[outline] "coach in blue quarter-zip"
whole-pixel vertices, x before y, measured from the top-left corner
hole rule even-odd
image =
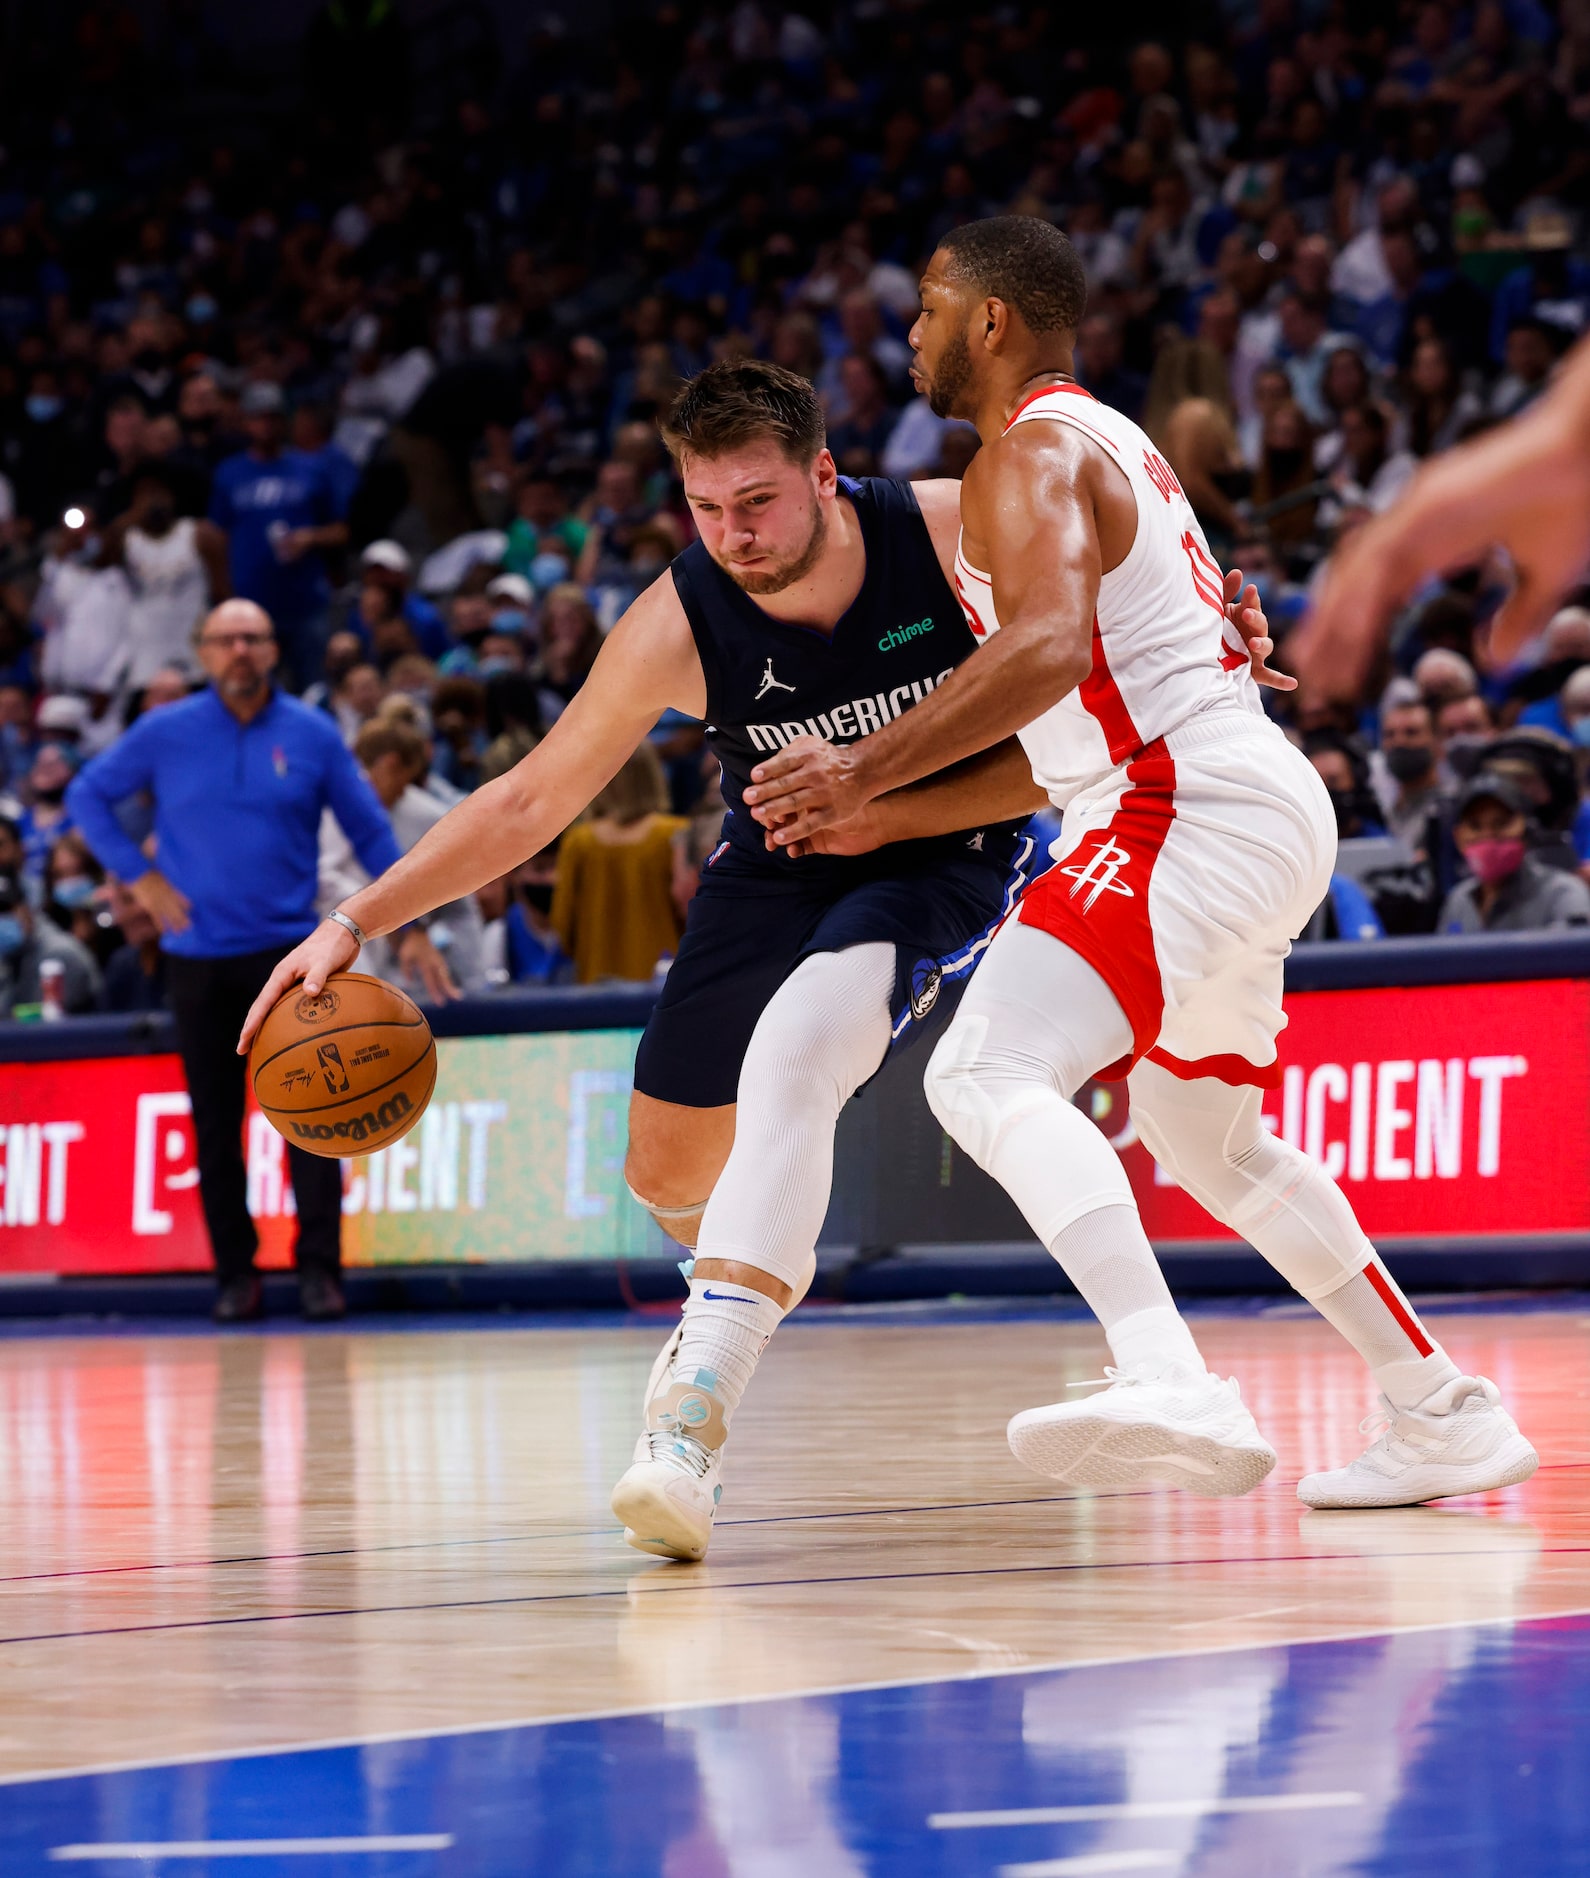
[[[372,876],[396,862],[399,852],[385,814],[328,717],[279,692],[272,680],[279,651],[270,617],[251,601],[231,600],[205,619],[196,640],[210,687],[187,700],[151,711],[77,776],[69,792],[70,813],[100,861],[123,881],[161,929],[170,999],[192,1103],[201,1196],[218,1278],[217,1321],[242,1322],[261,1314],[261,1285],[253,1265],[258,1240],[246,1204],[246,1175],[241,1144],[246,1068],[234,1049],[238,1027],[282,952],[314,929],[318,834],[323,810],[330,807]],[[339,1317],[344,1310],[340,1279],[341,1164],[287,1148],[298,1217],[297,1265],[303,1314],[312,1320]],[[426,934],[414,927],[399,953],[435,996],[450,990],[446,967]],[[116,805],[141,791],[153,795],[155,858],[153,865],[115,817]]]

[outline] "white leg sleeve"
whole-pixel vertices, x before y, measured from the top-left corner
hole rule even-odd
[[[928,1066],[925,1081],[928,1102],[943,1127],[971,1158],[1002,1183],[1047,1248],[1073,1220],[1106,1205],[1136,1206],[1119,1157],[1096,1127],[1072,1105],[1071,1096],[1092,1075],[1129,1052],[1133,1040],[1129,1023],[1106,983],[1084,959],[1047,933],[1011,921],[999,931]]]
[[[1267,1132],[1261,1120],[1263,1092],[1253,1087],[1234,1088],[1208,1078],[1189,1082],[1144,1059],[1129,1077],[1132,1119],[1141,1138],[1162,1167],[1215,1217],[1246,1238],[1304,1297],[1314,1302],[1339,1288],[1374,1259],[1374,1249],[1334,1180],[1302,1151]]]
[[[845,1102],[879,1067],[889,1047],[896,956],[893,944],[877,943],[809,956],[772,997],[756,1026],[741,1069],[734,1146],[706,1207],[696,1248],[696,1259],[733,1259],[768,1272],[800,1294],[810,1283],[818,1237],[831,1192],[835,1125]],[[703,1036],[700,1047],[710,1050],[713,1039]]]

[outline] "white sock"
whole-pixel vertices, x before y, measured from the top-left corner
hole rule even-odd
[[[683,1335],[664,1389],[685,1382],[713,1396],[720,1405],[725,1425],[737,1408],[761,1354],[786,1312],[778,1303],[748,1287],[721,1280],[691,1278],[683,1319]]]
[[[1157,1373],[1173,1368],[1189,1368],[1200,1375],[1206,1369],[1190,1331],[1175,1306],[1134,1205],[1113,1204],[1088,1212],[1057,1233],[1048,1249],[1102,1324],[1117,1366],[1127,1371]]]
[[[1411,1306],[1377,1257],[1366,1269],[1327,1295],[1311,1299],[1316,1308],[1368,1363],[1381,1393],[1398,1409],[1414,1408],[1462,1373],[1445,1351],[1426,1334]]]

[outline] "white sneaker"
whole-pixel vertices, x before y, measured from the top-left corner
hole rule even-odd
[[[1487,1491],[1527,1480],[1538,1469],[1538,1455],[1503,1407],[1497,1385],[1482,1377],[1464,1377],[1455,1380],[1414,1409],[1398,1411],[1383,1397],[1383,1408],[1360,1425],[1363,1433],[1381,1431],[1377,1440],[1348,1467],[1306,1476],[1297,1487],[1299,1500],[1318,1509],[1392,1507]]]
[[[646,1427],[637,1443],[633,1463],[616,1485],[609,1504],[624,1525],[626,1542],[636,1549],[676,1560],[697,1561],[706,1554],[721,1493],[722,1450],[728,1432],[719,1401],[695,1379],[687,1382],[671,1377],[671,1365],[681,1333],[676,1331],[654,1365],[649,1383]]]
[[[1277,1458],[1242,1403],[1238,1383],[1180,1367],[1158,1375],[1106,1370],[1107,1390],[1087,1400],[1029,1409],[1012,1418],[1006,1436],[1015,1458],[1038,1473],[1081,1487],[1129,1489],[1167,1484],[1207,1498],[1247,1494],[1272,1470]]]

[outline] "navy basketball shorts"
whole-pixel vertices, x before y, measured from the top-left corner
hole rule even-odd
[[[896,947],[891,1051],[908,1045],[952,1009],[998,925],[1014,907],[1032,871],[1033,841],[1021,838],[1012,868],[978,852],[882,871],[814,869],[803,879],[801,862],[773,869],[726,843],[704,869],[680,946],[639,1046],[634,1073],[634,1088],[651,1098],[691,1107],[716,1107],[735,1103],[742,1060],[762,1010],[803,959],[811,954],[887,942]]]

